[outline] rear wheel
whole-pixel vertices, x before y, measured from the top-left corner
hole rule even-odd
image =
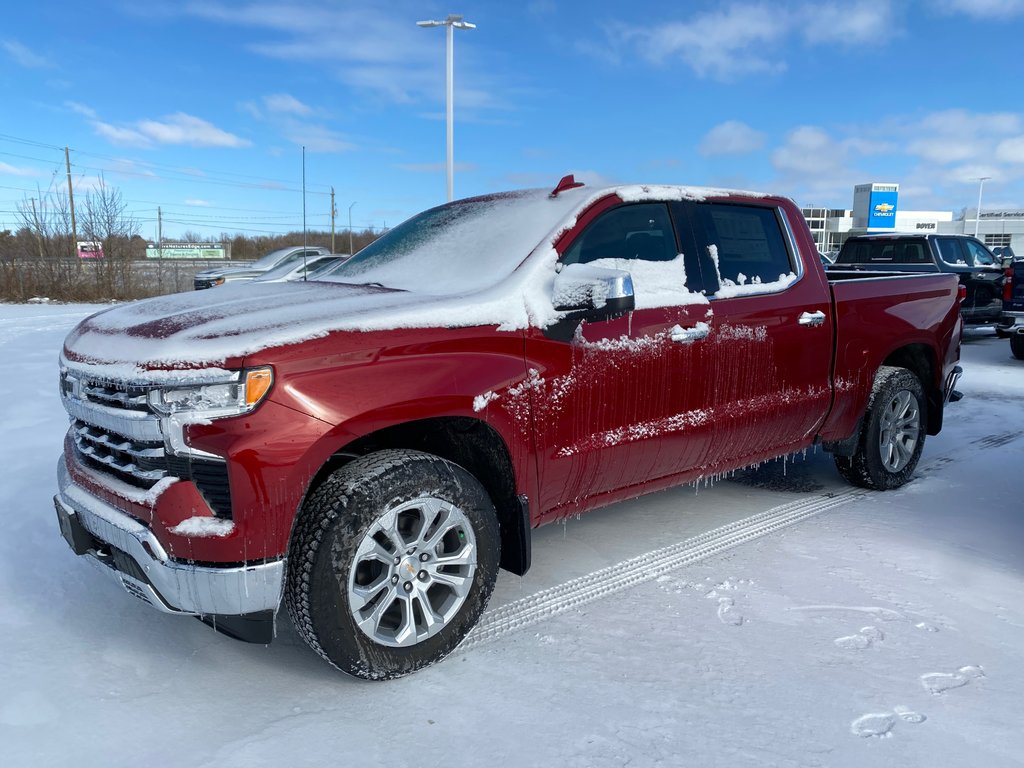
[[[1014,357],[1024,360],[1024,334],[1020,333],[1014,333],[1010,338],[1010,345],[1011,351]]]
[[[443,658],[454,649],[476,623],[493,589],[499,561],[499,528],[492,503],[479,482],[461,467],[431,455],[405,450],[385,450],[355,460],[335,472],[312,493],[305,504],[293,538],[286,589],[286,605],[300,635],[320,655],[343,672],[366,679],[388,679],[407,674]]]
[[[835,462],[840,474],[852,484],[871,489],[884,490],[899,487],[909,481],[918,463],[925,441],[926,415],[923,388],[919,379],[907,369],[882,365],[878,370],[868,404],[856,450],[851,457],[836,456]]]

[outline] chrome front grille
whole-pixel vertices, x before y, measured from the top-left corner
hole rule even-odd
[[[232,518],[231,496],[226,462],[220,457],[188,455],[168,450],[160,416],[149,407],[149,393],[155,386],[121,384],[91,379],[76,372],[67,371],[61,377],[61,392],[64,405],[71,417],[71,433],[78,461],[96,472],[148,491],[166,476],[192,481],[217,517],[226,519]]]
[[[101,465],[132,484],[148,488],[168,475],[166,456],[163,444],[151,442],[138,442],[110,432],[94,425],[86,424],[76,420],[72,426],[73,437],[78,450],[87,460]]]

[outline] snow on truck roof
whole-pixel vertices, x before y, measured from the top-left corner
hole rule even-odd
[[[493,326],[506,330],[548,325],[562,315],[550,303],[557,256],[553,245],[590,205],[613,193],[626,202],[653,200],[701,200],[726,196],[765,197],[760,193],[711,188],[656,185],[623,185],[591,189],[563,184],[557,192],[539,189],[493,194],[457,201],[425,211],[400,224],[325,277],[311,282],[227,285],[208,290],[164,296],[114,307],[88,318],[66,338],[70,366],[93,369],[93,375],[120,380],[151,376],[153,368],[215,366],[271,347],[297,343],[338,331],[367,331],[399,328]]]

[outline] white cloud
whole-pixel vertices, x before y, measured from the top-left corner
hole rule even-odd
[[[684,20],[641,25],[628,22],[615,22],[604,25],[606,39],[600,43],[584,40],[576,43],[576,50],[617,65],[639,57],[660,66],[680,59],[699,77],[730,81],[749,74],[782,72],[787,69],[787,56],[792,55],[800,41],[807,45],[875,46],[883,44],[901,32],[900,18],[902,9],[891,0],[857,0],[853,2],[802,2],[788,5],[750,0],[728,4],[711,12],[687,11]]]
[[[138,130],[156,143],[165,144],[180,144],[198,147],[237,147],[248,146],[251,142],[223,130],[200,118],[179,112],[159,120],[142,120],[137,123]]]
[[[97,119],[98,115],[94,109],[84,104],[73,101],[65,101],[64,106],[71,111],[91,119]]]
[[[783,145],[772,152],[771,161],[775,168],[784,174],[809,175],[825,175],[842,170],[846,159],[846,152],[841,143],[836,141],[822,129],[814,126],[801,126],[789,132]]]
[[[285,130],[285,135],[288,140],[299,146],[305,146],[308,152],[325,153],[333,153],[351,151],[357,147],[348,138],[322,125],[313,124],[297,121],[290,121]]]
[[[1007,18],[1024,13],[1024,0],[942,0],[936,5],[939,9],[949,13],[962,13],[977,18],[985,19],[998,18]]]
[[[907,150],[926,161],[941,165],[988,162],[1006,141],[1024,134],[1024,122],[1019,115],[1011,113],[974,113],[961,109],[952,109],[929,114],[919,121],[910,121],[902,128],[908,136]]]
[[[861,0],[857,2],[827,2],[802,7],[797,14],[797,23],[808,42],[815,43],[841,44],[846,46],[879,45],[890,39],[898,30],[893,21],[896,13],[891,0]]]
[[[740,121],[730,120],[715,126],[706,134],[699,147],[699,153],[706,156],[717,155],[729,155],[750,153],[761,149],[765,142],[765,135]]]
[[[694,16],[684,22],[671,22],[656,26],[611,25],[606,30],[612,39],[633,44],[639,55],[654,63],[663,64],[670,60],[681,59],[699,76],[727,80],[744,74],[785,69],[785,65],[765,51],[786,36],[789,23],[786,14],[771,6],[756,4],[736,4],[725,9]]]
[[[46,58],[40,55],[18,41],[8,39],[0,41],[0,47],[19,65],[26,68],[45,68],[53,66],[51,62]]]
[[[323,4],[303,8],[301,14],[290,4],[281,0],[269,0],[260,3],[189,2],[182,11],[192,16],[235,27],[246,27],[266,31],[261,40],[250,44],[250,49],[263,56],[290,61],[328,65],[340,82],[376,95],[389,102],[406,103],[444,100],[444,36],[441,31],[417,28],[410,20],[411,16],[380,4],[365,3]],[[493,88],[479,61],[473,59],[474,32],[457,32],[460,75],[456,82],[456,100],[463,109],[506,108],[494,94],[511,92],[509,88]]]
[[[23,177],[29,177],[44,176],[43,172],[35,169],[23,167],[19,167],[0,161],[0,175],[16,176]]]
[[[151,146],[150,140],[138,131],[128,128],[119,127],[100,121],[96,121],[92,124],[97,134],[106,139],[111,143],[120,146]]]
[[[195,147],[223,147],[234,148],[250,146],[251,142],[221,129],[202,119],[182,112],[178,112],[158,120],[144,119],[129,125],[115,125],[98,120],[93,120],[93,125],[97,133],[112,143],[121,146],[147,147],[160,144],[171,145],[185,145]]]
[[[280,93],[262,97],[267,110],[273,113],[284,113],[302,116],[307,116],[313,113],[312,108],[302,102],[289,94]]]
[[[184,199],[184,204],[189,206],[200,207],[209,207],[213,204],[205,200],[199,199],[190,199]]]
[[[864,124],[852,124],[824,129],[819,126],[802,126],[790,132],[769,156],[779,177],[769,184],[805,202],[848,207],[853,185],[870,181],[894,181],[899,183],[904,207],[941,210],[958,209],[976,197],[979,176],[989,176],[997,192],[1000,186],[1024,178],[1024,116],[1012,113],[983,113],[954,109],[925,114],[899,115]]]
[[[996,149],[996,156],[999,160],[1010,163],[1024,163],[1024,136],[1017,136],[1012,138],[1006,139],[999,143]]]

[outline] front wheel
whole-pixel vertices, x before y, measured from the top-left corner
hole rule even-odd
[[[926,409],[923,388],[919,379],[907,369],[887,366],[881,366],[876,376],[856,449],[851,457],[836,456],[835,461],[838,471],[848,481],[857,486],[878,490],[898,488],[909,481],[918,463],[924,445],[926,426]]]
[[[300,635],[316,652],[340,670],[357,677],[380,680],[399,677],[436,662],[451,652],[474,626],[490,597],[498,571],[500,535],[493,504],[479,482],[460,466],[428,454],[404,450],[385,450],[356,459],[335,472],[310,495],[302,510],[293,538],[285,597],[289,613]]]

